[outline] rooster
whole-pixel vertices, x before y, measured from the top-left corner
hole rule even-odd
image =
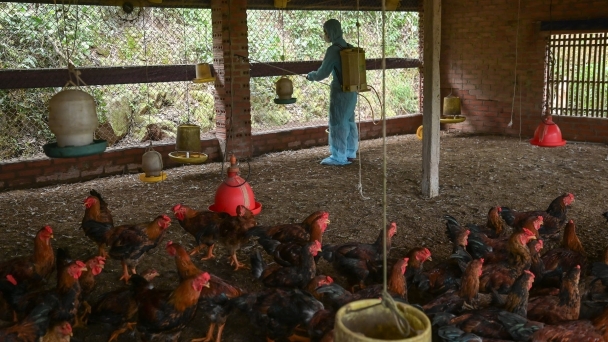
[[[200,260],[208,260],[214,258],[213,249],[219,236],[219,228],[221,221],[230,216],[228,213],[220,213],[208,211],[197,211],[183,204],[177,204],[171,208],[181,227],[194,237],[196,242],[196,247],[189,253],[192,255],[198,253],[203,246],[207,246],[207,255]]]
[[[559,296],[543,296],[531,298],[528,304],[527,313],[528,318],[549,324],[557,324],[560,322],[570,320],[576,320],[579,318],[581,298],[579,291],[579,282],[581,270],[579,266],[573,268],[570,272],[566,273],[562,280],[562,284],[560,289]]]
[[[210,277],[208,273],[202,273],[198,275],[181,281],[179,285],[173,290],[167,290],[151,289],[143,291],[137,296],[138,304],[138,320],[136,326],[144,342],[160,339],[168,341],[177,340],[182,331],[186,325],[195,315],[201,291],[204,287],[209,287],[209,281]]]
[[[566,225],[560,247],[551,250],[542,256],[545,272],[543,279],[545,281],[552,281],[548,278],[553,278],[553,283],[559,283],[559,279],[561,278],[562,272],[569,272],[573,267],[580,266],[583,271],[586,269],[587,261],[585,250],[576,233],[576,228],[572,219]]]
[[[72,327],[69,322],[63,321],[65,322],[59,322],[50,327],[45,335],[40,338],[40,342],[70,342],[72,335],[73,337]]]
[[[237,216],[233,217],[231,216],[223,220],[220,225],[219,232],[219,239],[228,249],[230,253],[230,265],[233,265],[235,271],[241,268],[245,267],[245,265],[239,262],[236,255],[236,251],[239,250],[242,244],[246,243],[249,239],[248,231],[256,226],[256,221],[252,212],[243,205],[238,205],[236,209]]]
[[[122,261],[123,274],[119,280],[129,281],[130,277],[128,266],[135,275],[137,265],[145,253],[156,247],[163,237],[167,229],[170,225],[171,219],[166,215],[160,215],[150,222],[131,225],[124,225],[115,227],[107,233],[107,240],[110,247],[109,256],[113,259]]]
[[[308,240],[296,240],[279,244],[275,249],[273,255],[276,262],[281,265],[287,267],[300,265],[301,261],[301,252],[303,246],[310,242],[319,241],[322,245],[322,238],[329,221],[324,215],[320,215],[311,225],[310,230],[310,235]],[[316,262],[321,255],[318,255],[314,257]]]
[[[38,303],[24,319],[10,326],[6,327],[0,328],[0,340],[6,342],[34,342],[39,340],[47,331],[49,325],[50,315],[51,311],[57,307],[58,303],[55,297],[47,295]]]
[[[114,227],[112,215],[106,203],[98,192],[94,189],[90,191],[90,196],[84,200],[85,212],[81,223],[81,227],[86,235],[98,245],[99,255],[102,256],[107,257],[107,252],[105,251],[106,239],[106,235],[109,230]]]
[[[571,205],[574,201],[574,195],[571,193],[566,193],[553,200],[545,211],[540,210],[527,212],[518,212],[507,207],[501,207],[501,216],[509,226],[516,228],[521,227],[524,222],[531,216],[543,216],[543,225],[539,230],[540,236],[545,239],[553,239],[559,236],[563,228],[567,222],[567,213]]]

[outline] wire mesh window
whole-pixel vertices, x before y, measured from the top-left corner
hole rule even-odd
[[[367,58],[380,58],[382,49],[382,12],[330,11],[283,11],[249,10],[248,14],[249,32],[249,50],[251,59],[262,62],[301,61],[322,60],[328,44],[323,41],[323,23],[330,18],[338,19],[342,24],[345,40],[351,44],[365,49]],[[318,82],[308,82],[303,75],[291,77],[294,88],[293,96],[299,100],[294,104],[278,106],[274,104],[276,77],[251,78],[252,129],[256,132],[280,128],[324,124],[328,121],[329,91],[328,86]],[[419,109],[419,71],[415,69],[386,69],[387,99],[387,117],[417,113]],[[386,12],[386,57],[418,58],[418,12]],[[359,96],[360,119],[378,119],[380,115],[379,99],[371,92]],[[382,76],[380,70],[367,70],[367,83],[380,91]],[[356,25],[357,21],[361,24],[358,31]]]
[[[546,68],[547,79],[545,93],[548,111],[554,115],[585,117],[608,118],[608,33],[553,34],[549,38]]]

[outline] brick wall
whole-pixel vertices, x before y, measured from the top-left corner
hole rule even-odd
[[[129,149],[114,150],[87,157],[54,159],[44,158],[33,160],[10,163],[0,163],[0,190],[37,187],[49,185],[79,182],[107,176],[137,173],[141,173],[141,160],[146,148],[127,148]],[[327,144],[326,126],[319,126],[273,132],[253,135],[251,149],[254,156],[277,151],[302,149]],[[412,134],[422,122],[422,115],[406,116],[387,120],[387,135]],[[208,155],[210,160],[219,161],[221,156],[219,143],[217,139],[201,140],[202,152]],[[370,122],[362,122],[361,127],[361,140],[382,137],[382,124],[374,125]],[[169,159],[168,154],[176,149],[174,144],[153,147],[163,156],[164,169],[181,166]]]
[[[518,88],[516,92],[512,128],[506,127],[511,120],[515,74],[515,44],[517,28],[517,0],[444,0],[442,21],[441,74],[442,96],[448,95],[453,87],[453,93],[461,97],[463,115],[467,116],[467,121],[449,128],[471,132],[518,135],[521,121],[521,133],[523,137],[531,137],[539,123],[543,102],[545,39],[549,32],[540,32],[540,22],[552,20],[577,20],[608,17],[608,3],[604,0],[537,0],[521,1],[517,65]],[[583,141],[608,142],[608,119],[571,118],[553,116],[554,120],[559,126],[565,139]],[[551,2],[552,6],[551,16],[548,11]]]

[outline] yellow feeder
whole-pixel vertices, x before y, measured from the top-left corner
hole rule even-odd
[[[340,50],[340,54],[342,67],[342,90],[345,92],[363,92],[371,90],[367,87],[366,76],[366,70],[365,51],[361,48],[348,48]]]
[[[460,116],[461,114],[461,105],[460,98],[452,95],[450,94],[444,98],[443,107],[443,116],[448,117],[453,117]]]
[[[200,126],[189,124],[183,124],[177,127],[176,147],[176,151],[169,153],[169,157],[174,161],[179,163],[194,164],[200,164],[206,161],[208,157],[206,154],[199,152],[201,151],[200,130]]]
[[[164,180],[168,177],[162,170],[163,168],[162,155],[158,152],[153,149],[150,142],[150,146],[146,150],[142,157],[142,170],[145,172],[139,175],[140,180],[147,183],[154,183],[159,182]]]

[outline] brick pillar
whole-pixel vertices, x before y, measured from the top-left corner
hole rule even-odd
[[[251,136],[250,92],[249,85],[250,79],[249,72],[250,68],[248,62],[233,55],[248,56],[247,21],[247,0],[211,0],[213,43],[213,62],[216,73],[214,105],[216,117],[216,136],[220,144],[222,155],[233,152],[237,158],[243,158],[250,157],[252,153]]]

